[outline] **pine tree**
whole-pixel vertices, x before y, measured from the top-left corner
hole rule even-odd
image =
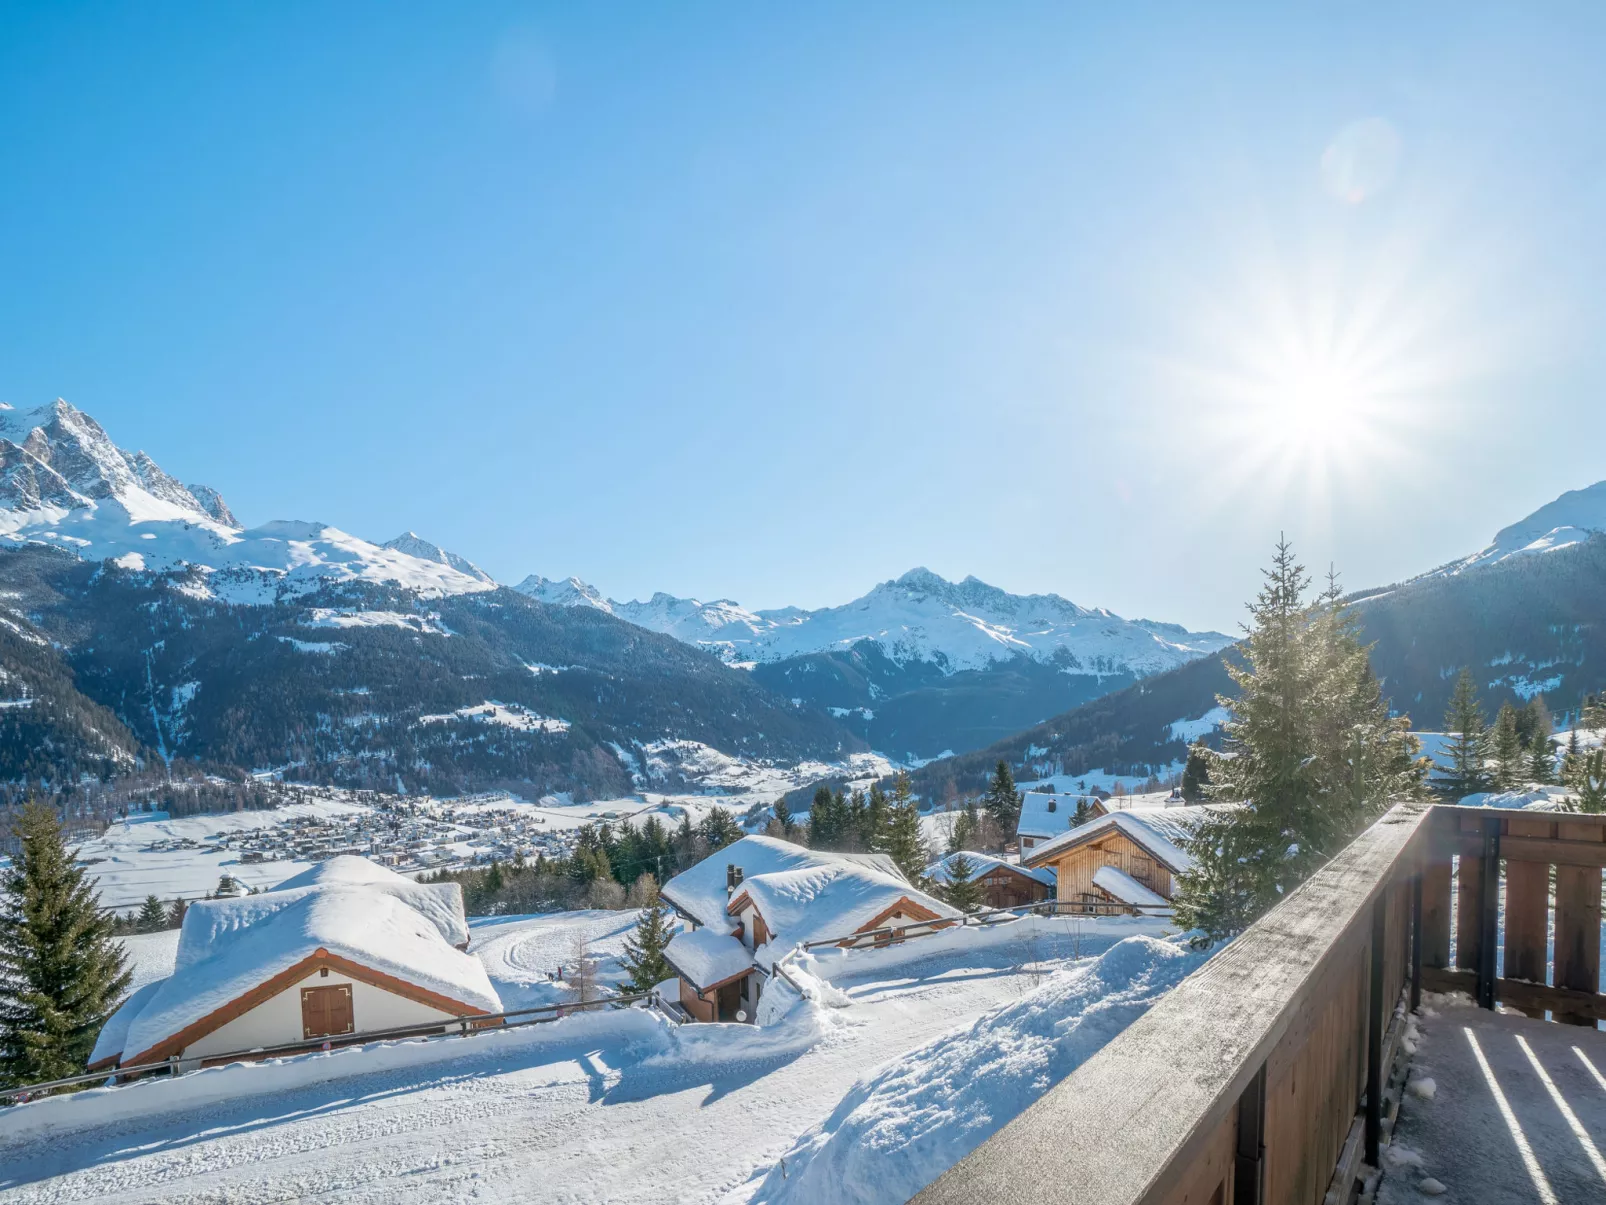
[[[774,818],[781,837],[790,841],[796,839],[797,826],[792,816],[791,811],[783,796],[775,802],[773,809]]]
[[[865,849],[872,852],[888,852],[887,848],[891,818],[888,798],[878,783],[872,783],[868,793],[864,826],[861,841]]]
[[[1490,782],[1486,766],[1488,747],[1487,729],[1470,672],[1463,668],[1457,678],[1445,722],[1446,731],[1456,736],[1447,749],[1450,759],[1450,766],[1442,768],[1434,784],[1443,795],[1453,801],[1488,789]]]
[[[986,795],[985,809],[995,822],[1006,841],[1014,835],[1017,828],[1023,797],[1017,789],[1007,760],[999,760]]]
[[[167,914],[166,927],[172,929],[182,928],[183,920],[188,908],[187,903],[181,898],[176,897],[168,907]]]
[[[1192,804],[1202,802],[1205,798],[1205,788],[1210,782],[1207,759],[1209,753],[1203,743],[1195,743],[1189,750],[1182,777],[1181,792],[1184,799]]]
[[[1574,805],[1577,811],[1592,814],[1606,813],[1606,750],[1598,748],[1580,755],[1573,760],[1567,783],[1575,793]]]
[[[1188,844],[1196,865],[1180,876],[1176,912],[1181,923],[1217,939],[1235,933],[1305,879],[1394,801],[1421,796],[1426,769],[1404,720],[1392,717],[1334,577],[1314,602],[1304,601],[1309,580],[1286,541],[1281,541],[1254,603],[1240,662],[1227,665],[1240,693],[1218,700],[1231,714],[1225,728],[1229,756],[1214,760],[1209,796],[1244,806],[1205,819]]]
[[[981,885],[974,881],[975,865],[962,853],[957,853],[948,860],[946,871],[947,882],[943,891],[944,898],[952,906],[964,912],[975,912],[981,908],[985,898]]]
[[[1527,749],[1527,774],[1530,781],[1540,785],[1552,783],[1555,779],[1555,745],[1551,733],[1551,718],[1540,697],[1536,696],[1526,711],[1530,719],[1533,732]],[[1532,704],[1539,704],[1537,711]]]
[[[135,927],[138,932],[147,933],[159,931],[165,928],[167,919],[167,912],[160,899],[151,893],[144,902],[135,921]]]
[[[1085,797],[1079,797],[1074,811],[1072,823],[1073,827],[1079,827],[1090,822],[1093,818],[1092,809]]]
[[[655,889],[651,902],[642,914],[633,937],[625,940],[620,963],[629,976],[620,986],[622,992],[647,992],[675,974],[663,953],[674,936],[673,911],[662,901]]]
[[[0,1082],[16,1085],[81,1074],[100,1030],[131,982],[120,946],[112,938],[112,922],[64,845],[54,810],[30,803],[13,826],[21,848],[0,889]]]
[[[913,798],[912,787],[906,772],[900,772],[895,779],[889,814],[885,850],[911,883],[917,883],[923,875],[926,862],[926,852],[922,834],[918,807]]]
[[[1494,766],[1494,784],[1497,789],[1507,792],[1521,786],[1525,766],[1518,723],[1518,713],[1510,703],[1506,702],[1501,707],[1491,733],[1490,749]]]

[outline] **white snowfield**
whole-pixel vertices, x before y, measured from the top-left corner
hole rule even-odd
[[[1214,632],[1194,633],[1174,624],[1126,620],[1106,610],[1080,606],[1056,595],[1014,595],[969,576],[957,584],[919,567],[847,604],[810,611],[794,607],[754,612],[726,599],[707,603],[657,593],[649,601],[615,602],[575,577],[560,582],[532,576],[514,588],[556,605],[589,606],[715,652],[732,665],[774,661],[808,653],[847,649],[862,640],[877,642],[894,662],[931,661],[949,672],[979,668],[1020,654],[1042,662],[1065,658],[1066,672],[1086,674],[1157,673],[1229,645],[1232,639]]]
[[[1499,531],[1489,545],[1479,552],[1435,571],[1428,575],[1453,574],[1495,563],[1516,556],[1538,555],[1580,543],[1606,530],[1606,480],[1585,488],[1568,491],[1521,520]]]
[[[1044,1077],[1081,1060],[1138,1010],[1113,1008],[1095,1019],[1096,990],[1065,959],[1094,959],[1123,938],[1162,933],[1156,921],[1037,919],[981,930],[954,930],[888,949],[842,952],[806,960],[800,972],[829,982],[835,1004],[798,1004],[775,1025],[673,1025],[654,1013],[631,1009],[579,1015],[522,1030],[375,1046],[209,1071],[39,1101],[0,1112],[0,1202],[336,1202],[738,1202],[765,1198],[780,1160],[806,1145],[816,1159],[833,1160],[832,1145],[804,1135],[836,1131],[873,1084],[891,1082],[903,1066],[911,1096],[935,1100],[955,1087],[932,1076],[956,1064],[935,1051],[969,1033],[1021,1057],[996,1061],[1002,1089],[984,1105],[994,1127],[1048,1086]],[[1133,1001],[1160,986],[1159,964],[1125,956],[1096,971],[1100,985]],[[984,1108],[974,1097],[955,1113],[955,1138]],[[1059,1054],[1045,1019],[1052,1012],[1068,1040]],[[906,1184],[910,1169],[890,1163],[889,1187]],[[1078,974],[1080,1002],[1059,984]],[[1117,967],[1131,965],[1133,984],[1118,983]],[[942,1121],[932,1112],[926,1130],[935,1135]],[[791,1200],[841,1200],[828,1193]],[[966,1148],[948,1143],[950,1162]],[[922,1165],[939,1171],[940,1153]]]
[[[215,490],[202,486],[186,487],[167,475],[143,452],[131,454],[116,446],[95,420],[61,399],[50,405],[20,412],[8,406],[0,411],[0,538],[53,545],[86,559],[111,560],[130,570],[169,570],[193,565],[199,574],[193,590],[238,603],[269,602],[280,590],[299,592],[331,581],[393,582],[430,597],[493,589],[496,584],[443,559],[410,553],[405,537],[382,547],[320,522],[278,521],[243,530]]]

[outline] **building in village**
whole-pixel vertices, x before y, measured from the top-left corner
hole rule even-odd
[[[1054,870],[1056,877],[1056,898],[1064,904],[1097,905],[1119,904],[1152,908],[1169,906],[1176,893],[1176,876],[1194,863],[1183,847],[1195,826],[1211,811],[1236,805],[1206,805],[1196,806],[1139,808],[1111,812],[1022,853],[1023,867]]]
[[[1102,817],[1109,810],[1107,804],[1094,795],[1058,794],[1029,790],[1022,796],[1022,805],[1017,827],[1017,836],[1023,861],[1027,852],[1069,831],[1074,827],[1078,802],[1085,801],[1092,818]]]
[[[316,1039],[349,1040],[370,1032],[501,1012],[503,1007],[480,962],[466,952],[470,936],[457,883],[419,884],[357,856],[331,858],[263,893],[193,902],[184,914],[173,974],[134,991],[103,1028],[91,1058],[92,1071],[176,1058],[187,1063],[226,1053],[259,1050]]]
[[[970,877],[982,890],[984,907],[992,909],[1009,909],[1040,902],[1054,896],[1056,877],[1053,868],[1028,868],[992,855],[967,851],[948,855],[927,867],[924,875],[939,887],[947,887],[952,881],[952,865],[955,859],[963,856],[971,868]]]
[[[959,911],[911,885],[886,855],[848,854],[813,850],[776,838],[748,835],[665,883],[661,897],[694,926],[673,938],[665,953],[678,978],[680,1004],[687,1014],[700,1021],[751,1020],[775,960],[804,943],[832,941],[845,947],[900,941],[902,926],[942,927],[961,918]]]

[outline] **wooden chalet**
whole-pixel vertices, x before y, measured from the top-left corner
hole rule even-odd
[[[1176,876],[1193,863],[1183,847],[1191,831],[1215,805],[1189,807],[1136,809],[1110,812],[1022,854],[1022,866],[1029,869],[1053,869],[1056,877],[1056,899],[1067,905],[1125,905],[1133,907],[1159,907],[1170,903],[1175,895]]]
[[[971,867],[971,880],[981,887],[984,907],[991,909],[1011,909],[1037,903],[1052,897],[1055,891],[1056,875],[1052,868],[1031,869],[995,856],[967,851],[948,855],[926,868],[926,877],[939,886],[945,887],[952,882],[952,863],[962,856]]]

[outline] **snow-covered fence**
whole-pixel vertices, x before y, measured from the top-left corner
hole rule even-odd
[[[650,1009],[658,1004],[658,992],[617,995],[591,1001],[537,1006],[500,1013],[467,1015],[448,1020],[329,1038],[318,1038],[289,1044],[213,1054],[194,1059],[173,1058],[157,1062],[119,1067],[0,1091],[0,1101],[24,1101],[65,1089],[94,1084],[113,1084],[121,1080],[159,1073],[174,1075],[235,1062],[266,1060],[395,1040],[469,1035],[549,1023],[577,1013],[631,1005],[645,1000]]]
[[[1352,1201],[1362,1157],[1378,1158],[1384,1104],[1406,999],[1422,986],[1421,871],[1435,858],[1437,824],[1427,806],[1402,803],[1360,836],[1311,879],[1191,975],[1108,1045],[917,1197],[916,1205],[1057,1201],[1109,1205],[1171,1205],[1176,1202]]]

